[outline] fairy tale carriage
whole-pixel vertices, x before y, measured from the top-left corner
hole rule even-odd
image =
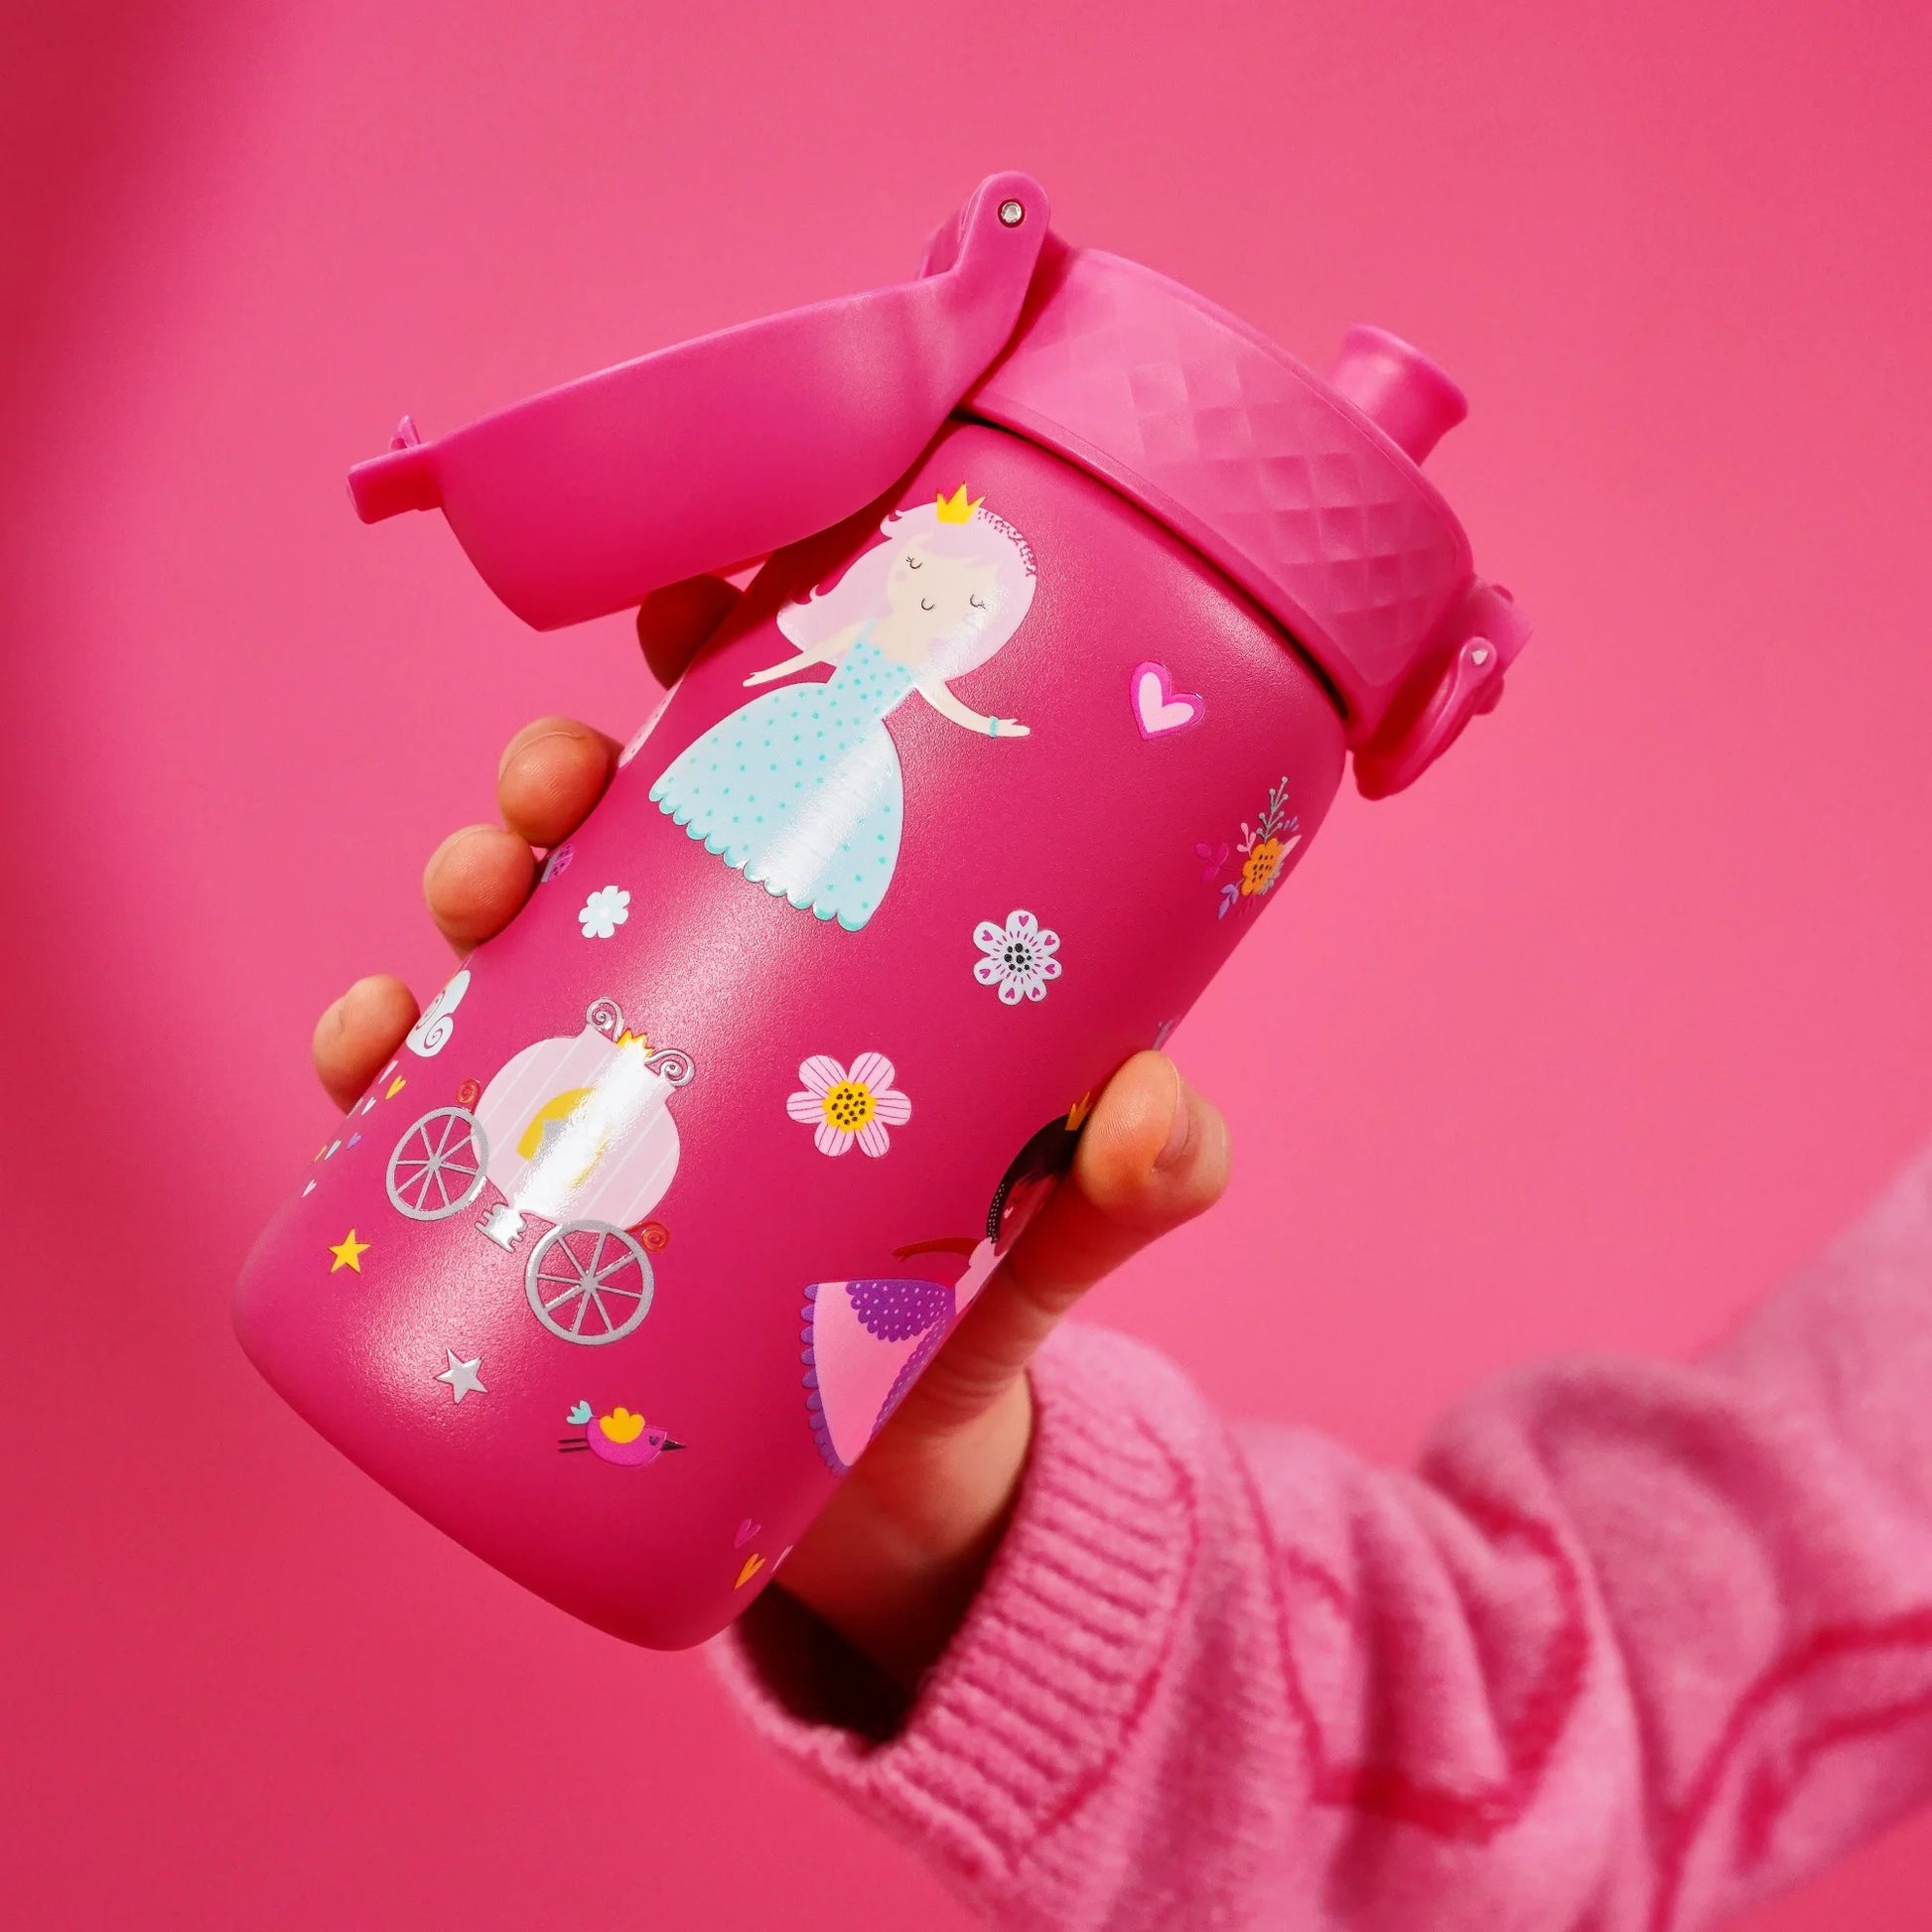
[[[507,1060],[474,1104],[439,1106],[412,1123],[390,1155],[386,1174],[388,1198],[409,1219],[440,1222],[496,1190],[478,1224],[481,1233],[507,1253],[518,1249],[532,1220],[550,1223],[529,1247],[523,1273],[527,1300],[538,1321],[563,1340],[592,1346],[619,1340],[642,1323],[654,1296],[651,1251],[667,1244],[668,1230],[646,1218],[668,1190],[679,1162],[679,1135],[667,1103],[693,1077],[693,1061],[678,1048],[651,1050],[645,1036],[627,1030],[617,1002],[604,998],[590,1006],[582,1033],[535,1041]]]

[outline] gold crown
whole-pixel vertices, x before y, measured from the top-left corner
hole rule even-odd
[[[1090,1090],[1071,1106],[1066,1117],[1066,1126],[1069,1132],[1078,1132],[1090,1112],[1092,1104],[1092,1094]]]
[[[943,492],[938,493],[936,510],[938,521],[962,524],[968,522],[984,500],[983,496],[967,501],[966,486],[963,483],[949,499]]]
[[[634,1032],[624,1027],[615,1043],[620,1048],[635,1047],[648,1052],[649,1046],[647,1035],[641,1032]]]

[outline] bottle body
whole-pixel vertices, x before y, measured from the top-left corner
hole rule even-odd
[[[644,1644],[675,1648],[713,1634],[760,1589],[1068,1163],[1086,1107],[1124,1057],[1163,1039],[1295,866],[1335,794],[1345,754],[1339,713],[1283,632],[1180,542],[1107,487],[1007,430],[955,421],[886,503],[774,558],[627,757],[590,822],[550,858],[528,907],[458,974],[302,1180],[251,1255],[236,1304],[243,1344],[278,1389],[340,1448],[462,1543],[576,1614]]]

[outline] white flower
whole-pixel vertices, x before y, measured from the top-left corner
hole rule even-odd
[[[1060,976],[1062,966],[1054,956],[1061,942],[1056,932],[1041,928],[1033,912],[1022,909],[1011,912],[1004,927],[983,920],[975,929],[974,938],[984,956],[973,964],[974,977],[983,985],[998,986],[1002,1003],[1017,1004],[1023,997],[1036,1002],[1044,999],[1047,982]]]
[[[788,1096],[787,1112],[791,1120],[816,1127],[814,1142],[820,1152],[834,1158],[848,1151],[855,1139],[866,1154],[875,1157],[886,1155],[890,1146],[889,1126],[902,1126],[912,1117],[909,1097],[894,1088],[895,1067],[882,1053],[868,1051],[858,1056],[849,1070],[828,1056],[816,1055],[802,1062],[798,1072],[805,1089]]]
[[[610,938],[628,917],[629,892],[613,885],[591,893],[577,916],[586,938]]]

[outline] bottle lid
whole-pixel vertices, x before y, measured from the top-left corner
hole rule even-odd
[[[1475,579],[1465,531],[1419,464],[1468,408],[1460,390],[1433,360],[1386,330],[1353,328],[1326,381],[1240,320],[1158,272],[1100,250],[1048,243],[1011,343],[963,407],[1046,446],[1128,496],[1217,566],[1281,622],[1320,670],[1340,702],[1362,786],[1376,796],[1412,781],[1476,712],[1494,706],[1503,673],[1530,629],[1505,593]]]
[[[586,377],[426,442],[406,417],[388,453],[350,471],[350,491],[363,520],[439,506],[488,585],[527,621],[545,629],[633,606],[665,583],[742,564],[841,521],[887,491],[956,409],[1023,434],[1104,481],[1197,550],[1276,619],[1324,678],[1341,709],[1360,787],[1372,797],[1403,788],[1500,696],[1502,676],[1531,629],[1505,592],[1476,578],[1462,526],[1419,465],[1467,410],[1459,388],[1422,352],[1379,328],[1353,328],[1326,381],[1229,313],[1152,269],[1051,236],[1045,193],[1027,175],[991,176],[932,239],[916,280],[747,324]]]

